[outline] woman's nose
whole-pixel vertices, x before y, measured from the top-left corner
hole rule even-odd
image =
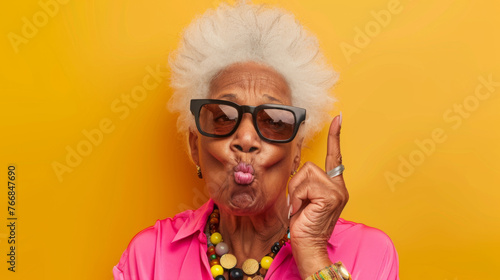
[[[237,151],[248,153],[256,152],[260,151],[261,145],[261,140],[255,128],[253,123],[251,114],[244,114],[240,123],[236,131],[233,135],[233,139],[231,144],[231,148]]]

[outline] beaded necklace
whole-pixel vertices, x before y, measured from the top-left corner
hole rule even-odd
[[[245,274],[247,276],[246,280],[263,280],[268,270],[272,263],[274,258],[283,246],[290,238],[289,228],[286,234],[281,238],[279,242],[274,243],[269,253],[261,259],[260,263],[256,260],[251,258],[246,260],[242,265],[242,269],[236,267],[237,261],[236,257],[229,253],[229,249],[227,244],[223,242],[222,236],[219,232],[219,208],[214,204],[214,209],[209,218],[205,231],[208,240],[207,245],[208,247],[207,254],[211,268],[211,273],[215,280],[225,280],[224,271],[228,271],[229,275],[229,280],[242,280]]]

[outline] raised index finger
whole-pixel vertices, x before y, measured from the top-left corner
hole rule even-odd
[[[340,115],[334,118],[331,123],[329,130],[328,138],[327,143],[327,153],[325,163],[325,172],[327,172],[341,164],[342,164],[342,158],[340,148],[340,131],[342,119],[342,112]]]

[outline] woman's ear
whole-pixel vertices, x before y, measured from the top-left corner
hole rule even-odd
[[[189,133],[189,146],[190,150],[191,158],[195,164],[199,166],[199,158],[198,139],[198,134],[192,130],[190,130]]]

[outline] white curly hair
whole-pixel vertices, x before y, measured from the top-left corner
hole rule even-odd
[[[306,108],[306,121],[299,131],[306,142],[319,131],[330,117],[328,113],[332,108],[336,99],[328,93],[338,79],[338,74],[329,66],[320,50],[317,38],[304,29],[291,13],[278,8],[241,2],[234,5],[223,3],[214,10],[209,10],[195,20],[185,29],[178,49],[170,54],[169,61],[171,72],[171,86],[174,91],[168,103],[170,111],[179,113],[177,124],[178,132],[187,136],[190,129],[196,130],[194,119],[189,109],[190,99],[207,98],[211,81],[219,73],[232,64],[251,61],[271,67],[283,76],[291,89],[292,106]]]

